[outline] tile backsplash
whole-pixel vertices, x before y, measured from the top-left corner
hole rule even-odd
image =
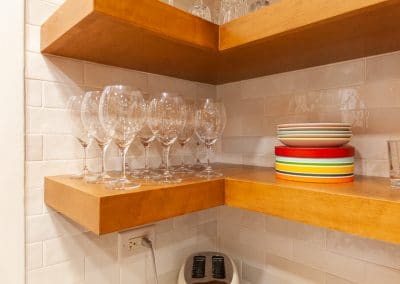
[[[352,143],[356,148],[356,174],[388,177],[387,140],[400,138],[400,127],[396,122],[400,117],[400,73],[397,67],[400,62],[400,52],[387,54],[365,58],[263,77],[217,86],[217,96],[226,104],[228,117],[228,124],[222,140],[222,146],[221,161],[228,161],[232,162],[268,166],[274,166],[273,145],[280,145],[276,138],[276,125],[284,123],[307,122],[348,122],[352,124],[354,135]]]
[[[396,122],[400,112],[400,53],[388,54],[216,86],[58,57],[40,55],[40,24],[65,0],[26,0],[26,182],[25,198],[26,216],[26,282],[32,284],[57,283],[61,284],[94,283],[124,284],[129,283],[141,284],[154,283],[149,255],[143,255],[123,260],[119,259],[117,249],[117,233],[98,237],[43,205],[43,176],[78,172],[82,164],[82,149],[71,135],[65,107],[66,100],[73,94],[115,83],[131,84],[140,87],[146,92],[153,93],[166,89],[192,97],[218,96],[225,102],[228,114],[228,124],[219,148],[218,160],[228,162],[272,166],[276,123],[341,120],[353,123],[355,135],[353,142],[357,149],[357,171],[362,174],[387,176],[386,139],[400,137],[400,129]],[[400,283],[400,251],[398,246],[383,243],[242,210],[222,207],[170,219],[155,224],[156,232],[155,248],[161,283],[168,284],[175,283],[178,270],[185,256],[195,251],[219,249],[233,256],[238,264],[244,283],[323,283],[327,284],[362,283]],[[99,165],[99,151],[93,144],[89,154],[89,166],[94,171]],[[119,167],[115,149],[110,149],[109,168]],[[142,148],[136,145],[132,150],[136,163],[142,163]],[[158,152],[153,151],[154,161],[159,162]],[[182,1],[181,6],[186,7],[190,1]]]

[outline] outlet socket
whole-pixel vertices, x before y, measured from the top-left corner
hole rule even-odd
[[[142,246],[142,237],[146,237],[154,243],[155,239],[155,234],[154,225],[149,225],[151,226],[147,226],[121,232],[118,233],[118,254],[120,259],[127,258],[136,255],[147,252],[149,248]]]

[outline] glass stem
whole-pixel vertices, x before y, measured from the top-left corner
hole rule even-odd
[[[106,152],[108,148],[109,144],[99,144],[99,146],[101,150],[102,154],[101,169],[101,175],[105,175],[106,171]]]
[[[211,146],[210,144],[206,144],[207,154],[207,166],[206,170],[209,171],[213,170],[212,169],[210,160],[211,158],[211,150],[212,152]]]
[[[144,160],[145,164],[144,167],[145,171],[148,171],[149,169],[148,162],[148,158],[149,144],[147,143],[145,144],[144,145]]]
[[[167,145],[169,146],[165,146],[164,149],[163,154],[164,152],[164,160],[166,169],[164,173],[165,176],[169,175],[169,154],[171,146],[172,145]]]
[[[125,167],[126,161],[126,157],[128,150],[129,147],[122,147],[124,148],[120,148],[120,152],[122,159],[122,172],[121,179],[126,179],[126,165]]]
[[[88,174],[87,159],[87,151],[88,145],[83,145],[84,153],[84,163],[83,172],[83,176],[86,176]]]
[[[185,166],[185,153],[184,151],[185,147],[185,143],[182,143],[181,146],[182,155],[181,158],[181,168],[184,168]]]

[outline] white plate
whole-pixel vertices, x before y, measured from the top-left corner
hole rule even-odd
[[[351,127],[301,127],[295,128],[297,127],[294,127],[290,128],[277,128],[278,131],[351,131]]]
[[[351,127],[351,124],[349,123],[294,123],[292,124],[283,124],[276,126],[279,128],[291,128],[308,127],[347,127],[347,128]]]
[[[282,135],[280,134],[276,137],[281,138],[350,138],[352,137],[351,133],[350,135],[342,134],[331,134],[333,135],[325,134],[300,134]]]
[[[292,147],[337,147],[342,146],[350,142],[351,138],[278,138],[279,142],[280,141],[287,146]]]
[[[277,131],[278,136],[279,135],[299,135],[297,134],[304,135],[312,135],[316,134],[321,135],[325,134],[330,135],[340,135],[338,134],[345,135],[352,135],[352,131],[282,131],[281,130]]]

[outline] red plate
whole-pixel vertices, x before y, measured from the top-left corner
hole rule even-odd
[[[336,158],[353,157],[355,153],[354,147],[349,146],[345,147],[329,148],[301,148],[295,147],[279,146],[275,146],[275,155],[278,156],[288,157],[305,158]]]

